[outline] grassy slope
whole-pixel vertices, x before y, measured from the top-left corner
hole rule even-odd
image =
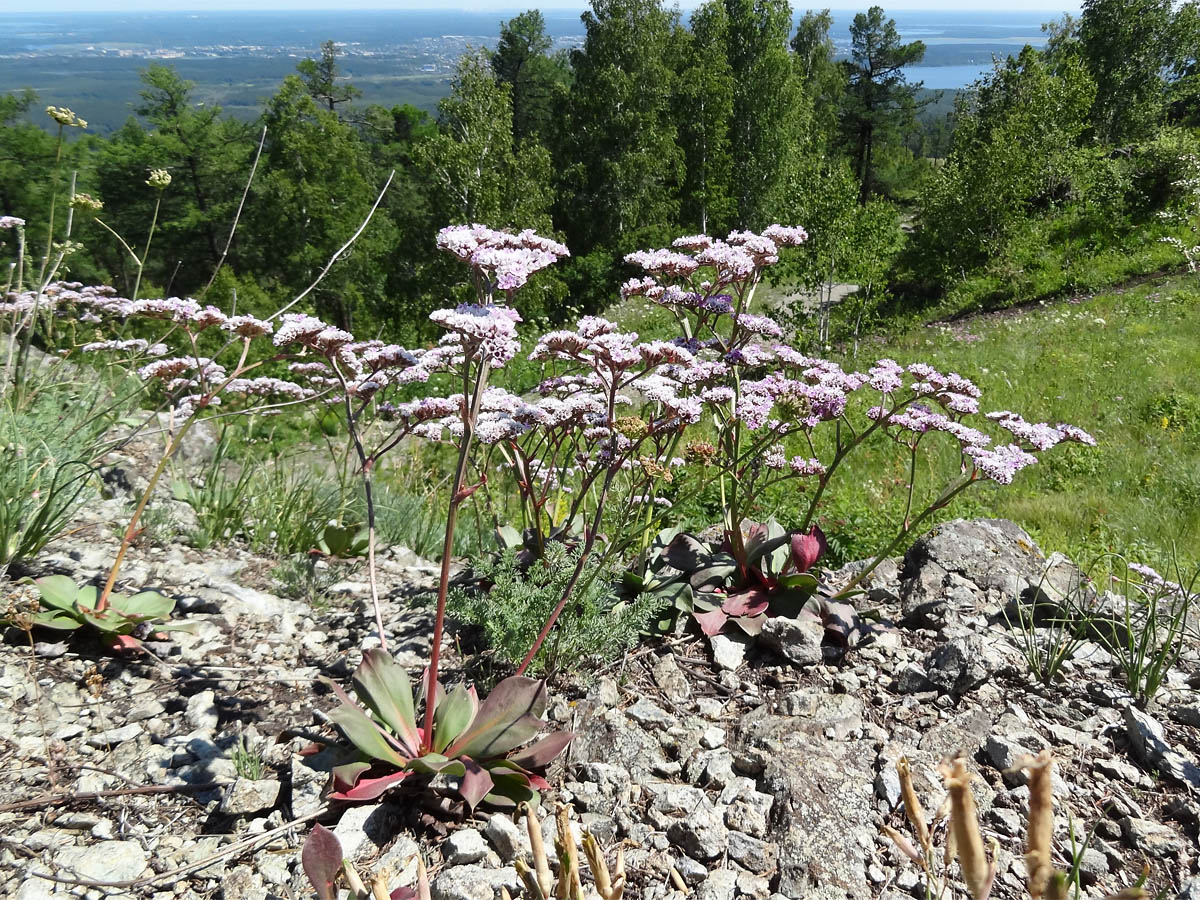
[[[1124,552],[1133,558],[1159,563],[1174,544],[1183,558],[1200,561],[1200,282],[1178,277],[1149,280],[1127,291],[966,319],[954,324],[921,326],[864,342],[857,359],[831,354],[848,368],[865,368],[876,358],[889,356],[903,363],[921,361],[974,378],[984,391],[984,409],[1014,409],[1032,420],[1075,423],[1095,434],[1099,447],[1068,445],[1054,449],[1006,489],[983,485],[959,499],[946,515],[1007,516],[1027,528],[1047,551],[1060,550],[1084,562],[1102,551]],[[824,514],[839,557],[866,557],[887,542],[902,507],[906,458],[887,442],[866,446],[839,476]],[[931,448],[918,472],[918,495],[931,496],[954,470],[956,454],[948,442]],[[664,336],[671,330],[660,311],[626,303],[611,313],[626,326],[650,336]],[[805,500],[794,493],[771,497],[768,506],[786,523]],[[710,502],[681,512],[703,520]]]
[[[1085,559],[1104,549],[1154,559],[1175,544],[1183,557],[1200,559],[1200,293],[1193,279],[1155,280],[1123,293],[1104,293],[1092,299],[965,321],[953,326],[931,325],[875,342],[861,351],[867,355],[889,355],[904,363],[920,360],[973,377],[985,390],[985,408],[1015,409],[1033,420],[1067,421],[1089,429],[1098,440],[1097,449],[1069,446],[1046,454],[1042,464],[1021,474],[1011,488],[980,491],[968,503],[978,512],[1012,518],[1030,530],[1047,550],[1060,550]],[[869,472],[840,504],[852,512],[879,496],[880,487],[866,488],[865,481],[887,479],[893,472]]]

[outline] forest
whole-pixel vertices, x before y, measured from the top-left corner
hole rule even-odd
[[[896,315],[933,316],[1087,289],[1163,267],[1172,257],[1156,240],[1172,231],[1158,215],[1187,201],[1179,186],[1195,148],[1197,12],[1193,3],[1088,3],[1082,17],[1047,23],[1048,46],[997,61],[993,73],[960,95],[951,114],[918,120],[923,93],[900,71],[923,57],[921,42],[903,43],[882,8],[855,17],[851,58],[834,60],[828,12],[805,12],[796,28],[788,2],[709,2],[686,17],[656,0],[604,0],[583,16],[587,39],[580,50],[551,55],[540,12],[530,10],[502,24],[498,48],[465,56],[435,117],[408,106],[356,105],[358,90],[339,73],[337,46],[330,40],[270,97],[258,122],[242,122],[195,101],[189,84],[165,64],[146,67],[134,117],[107,140],[70,127],[62,144],[41,107],[55,98],[13,93],[0,100],[0,209],[47,210],[53,165],[104,207],[78,219],[74,239],[87,248],[68,261],[73,278],[132,286],[134,258],[108,230],[136,243],[146,234],[158,199],[158,232],[142,281],[165,294],[193,294],[223,262],[206,298],[252,311],[307,284],[383,193],[371,226],[311,300],[332,321],[408,341],[430,337],[425,317],[454,287],[429,237],[445,222],[534,227],[561,235],[573,250],[569,263],[537,281],[529,317],[561,321],[573,311],[596,312],[615,299],[626,252],[685,233],[762,227],[773,221],[811,223],[812,240],[772,277],[789,290],[813,291],[828,281],[862,285],[848,316],[852,328]],[[144,183],[155,167],[171,172],[173,186],[160,197]],[[29,211],[30,238],[44,239],[48,222]]]

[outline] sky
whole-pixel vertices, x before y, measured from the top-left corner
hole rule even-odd
[[[160,0],[11,0],[0,0],[0,12],[68,12],[139,11],[166,12],[172,9],[205,11],[267,9],[281,10],[384,9],[437,9],[442,12],[457,9],[481,11],[526,9],[534,5],[543,9],[584,9],[587,4],[581,0],[454,0],[442,3],[425,0],[352,0],[340,3],[335,0],[176,0],[167,4]],[[888,12],[906,10],[961,12],[964,8],[963,0],[864,0],[858,3],[847,0],[814,0],[810,5],[816,8],[829,7],[836,10],[863,10],[877,1]],[[1078,3],[1067,0],[999,0],[990,8],[1005,12],[1031,11],[1053,17],[1065,11],[1078,11]],[[971,6],[971,13],[988,12],[988,5]],[[681,0],[680,7],[691,8],[699,3]],[[805,8],[804,0],[793,0],[793,7]]]

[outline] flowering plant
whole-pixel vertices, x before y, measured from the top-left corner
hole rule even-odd
[[[1087,433],[1071,425],[1032,424],[1010,410],[981,414],[979,388],[967,378],[918,363],[905,368],[890,359],[880,360],[866,372],[846,372],[837,363],[807,356],[782,341],[782,328],[770,317],[749,311],[765,270],[778,261],[781,248],[798,245],[808,237],[802,229],[773,225],[758,234],[733,231],[724,242],[704,235],[679,238],[671,248],[631,254],[625,259],[647,273],[623,285],[624,297],[643,296],[673,312],[682,334],[673,344],[689,352],[690,364],[676,376],[694,388],[714,419],[715,440],[691,445],[691,456],[717,472],[724,509],[722,552],[729,556],[725,569],[713,569],[711,553],[699,553],[700,541],[676,537],[674,558],[685,575],[705,572],[702,580],[721,601],[693,612],[705,633],[717,633],[732,616],[753,631],[765,616],[782,613],[806,592],[811,597],[817,586],[807,571],[824,553],[824,538],[816,524],[821,501],[837,471],[853,451],[878,433],[896,443],[910,458],[907,501],[895,538],[837,595],[846,596],[920,525],[964,490],[984,479],[1006,485],[1041,452],[1063,441],[1095,443]],[[917,461],[922,444],[935,439],[955,441],[962,465],[923,511],[914,509]],[[791,480],[810,492],[804,514],[794,528],[776,532],[748,520],[766,489]],[[981,426],[989,421],[1010,435],[1007,443],[997,444]],[[785,572],[790,544],[795,572]]]

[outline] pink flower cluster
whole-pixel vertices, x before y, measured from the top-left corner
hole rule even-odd
[[[525,230],[517,234],[496,230],[477,224],[445,227],[439,232],[437,238],[437,247],[450,253],[487,276],[498,290],[512,292],[524,286],[530,276],[569,255],[568,247],[558,242],[538,235],[533,230]]]

